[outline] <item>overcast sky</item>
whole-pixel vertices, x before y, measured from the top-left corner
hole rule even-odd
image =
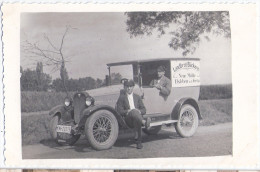
[[[38,42],[40,47],[48,48],[48,44],[43,38],[43,34],[48,35],[51,41],[58,47],[67,25],[77,29],[70,29],[65,39],[64,46],[64,55],[70,58],[70,62],[65,65],[71,78],[76,78],[90,76],[94,78],[99,78],[103,79],[108,72],[106,65],[107,63],[131,60],[176,57],[182,57],[182,51],[175,51],[168,46],[171,37],[167,34],[158,38],[156,32],[151,36],[147,36],[132,38],[126,30],[126,21],[127,17],[122,13],[23,13],[21,16],[21,45],[26,40],[33,42]],[[201,84],[220,84],[231,83],[231,40],[218,36],[211,36],[211,41],[203,40],[200,44],[195,53],[191,55],[187,55],[187,57],[196,57],[202,59],[200,64],[201,80]],[[29,68],[34,69],[36,66],[35,61],[21,50],[21,65],[24,69]],[[59,70],[55,73],[50,73],[50,68],[44,67],[44,72],[51,74],[52,78],[59,77]],[[122,75],[126,75],[126,71],[131,70],[127,66],[123,72],[121,67]],[[173,26],[167,30],[173,30],[177,26]]]

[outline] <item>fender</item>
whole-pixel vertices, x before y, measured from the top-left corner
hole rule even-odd
[[[180,111],[182,106],[186,104],[189,104],[193,106],[196,110],[198,114],[198,118],[201,119],[203,119],[201,114],[200,111],[199,107],[196,100],[195,100],[191,98],[183,98],[179,100],[175,106],[173,110],[171,115],[172,119],[177,120],[179,119]]]
[[[123,127],[123,128],[127,127],[127,126],[121,115],[119,114],[118,113],[113,107],[106,105],[94,105],[96,106],[91,106],[86,109],[82,112],[83,117],[81,119],[79,123],[79,127],[84,127],[85,125],[85,123],[88,117],[90,116],[95,112],[101,110],[107,110],[114,114],[119,124],[119,126]]]
[[[58,113],[63,114],[64,113],[64,109],[63,105],[58,105],[54,107],[50,110],[49,115],[52,116],[56,115]]]
[[[65,105],[58,105],[54,107],[50,110],[49,115],[52,117],[56,115],[60,115],[60,116],[63,120],[64,121],[71,121],[73,118],[73,108],[66,110],[64,106]]]

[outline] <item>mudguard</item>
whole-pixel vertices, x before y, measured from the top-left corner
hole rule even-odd
[[[49,114],[50,116],[54,116],[55,114],[59,113],[63,114],[64,112],[64,106],[62,105],[58,105],[54,107],[50,110]]]
[[[198,114],[198,118],[201,119],[203,119],[201,114],[200,111],[197,101],[191,98],[183,98],[179,100],[175,106],[172,112],[171,116],[173,120],[178,120],[179,118],[181,107],[185,104],[189,104],[193,106],[196,110]]]
[[[91,106],[86,109],[81,113],[83,113],[83,117],[81,119],[79,123],[79,127],[84,127],[86,121],[88,117],[94,113],[95,112],[99,110],[107,110],[114,114],[117,119],[118,123],[120,127],[127,128],[127,126],[124,120],[120,114],[118,114],[118,113],[115,109],[110,106],[106,105],[94,105],[96,106]]]
[[[73,108],[67,109],[63,106],[65,105],[58,105],[54,107],[50,110],[49,115],[53,117],[53,116],[58,115],[60,115],[64,122],[65,121],[69,121],[73,119]]]

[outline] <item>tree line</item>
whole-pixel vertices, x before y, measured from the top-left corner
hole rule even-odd
[[[43,64],[40,62],[38,62],[35,69],[25,69],[25,70],[21,67],[20,66],[20,71],[21,75],[20,80],[21,91],[51,91],[64,92],[66,91],[63,85],[63,80],[60,78],[53,79],[50,75],[43,72]],[[89,76],[77,79],[69,78],[67,72],[65,72],[64,80],[65,80],[66,87],[67,91],[83,91],[102,87],[106,86],[106,79],[101,79],[99,78],[95,79]],[[121,74],[119,73],[111,73],[111,83],[112,85],[119,84],[122,78]]]

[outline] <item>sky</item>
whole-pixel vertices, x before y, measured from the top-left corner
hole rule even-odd
[[[150,36],[143,36],[130,38],[129,34],[126,30],[126,24],[127,16],[123,13],[105,13],[100,12],[76,13],[25,13],[21,14],[21,47],[26,40],[33,43],[36,42],[41,47],[48,50],[50,46],[44,38],[45,33],[57,48],[60,44],[62,36],[67,26],[71,26],[65,38],[63,52],[64,56],[69,58],[69,62],[65,64],[70,78],[80,78],[89,76],[96,78],[104,79],[108,72],[106,64],[114,62],[145,59],[153,59],[175,57],[183,57],[182,51],[175,51],[167,45],[172,37],[168,34],[159,37],[156,31]],[[202,85],[217,84],[227,84],[232,82],[231,73],[231,40],[220,36],[210,35],[210,41],[202,40],[194,54],[190,54],[185,57],[191,57],[200,58],[200,73]],[[34,70],[36,66],[35,61],[42,60],[38,57],[32,57],[21,48],[21,65],[24,69],[29,68]],[[115,69],[111,69],[112,72],[120,72],[126,79],[131,70],[131,66],[123,66]],[[53,73],[49,67],[45,66],[43,71],[51,75],[53,79],[59,77],[59,71]],[[172,25],[166,31],[176,29],[176,25]]]

